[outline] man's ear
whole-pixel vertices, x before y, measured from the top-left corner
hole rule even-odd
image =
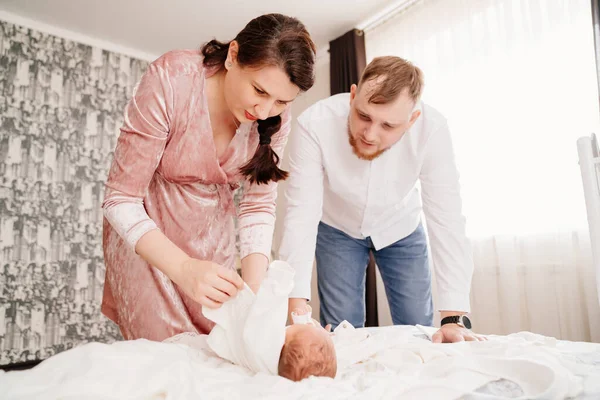
[[[356,84],[352,84],[350,90],[350,100],[351,104],[352,102],[356,96],[358,89],[358,88]]]
[[[414,123],[420,116],[421,114],[421,110],[414,110],[412,114],[409,123],[409,127],[411,127]]]

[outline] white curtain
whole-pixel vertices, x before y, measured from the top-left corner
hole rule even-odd
[[[426,84],[423,100],[438,109],[448,118],[460,171],[464,209],[468,222],[468,233],[474,244],[475,267],[471,297],[473,319],[479,332],[503,334],[525,330],[570,340],[600,341],[600,310],[591,259],[581,179],[577,162],[576,138],[598,131],[600,125],[591,15],[589,0],[424,0],[365,34],[368,61],[377,56],[396,55],[410,60],[424,71]]]

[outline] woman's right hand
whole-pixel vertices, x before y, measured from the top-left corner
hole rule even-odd
[[[204,307],[215,309],[220,307],[223,303],[236,296],[238,291],[243,289],[244,282],[235,270],[229,269],[210,261],[205,261],[191,258],[182,263],[181,267],[173,280],[190,298],[199,303]]]

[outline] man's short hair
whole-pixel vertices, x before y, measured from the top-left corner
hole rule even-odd
[[[410,62],[394,55],[374,58],[365,69],[358,84],[359,89],[363,87],[366,82],[374,81],[374,87],[368,95],[368,102],[375,104],[385,104],[396,100],[401,93],[406,90],[413,101],[417,103],[421,96],[424,85],[424,81],[423,72],[417,67]]]

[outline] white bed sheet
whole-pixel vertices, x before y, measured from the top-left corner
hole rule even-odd
[[[206,336],[193,338],[193,344],[159,343],[142,340],[120,342],[110,345],[91,343],[54,356],[31,370],[0,373],[0,399],[280,399],[299,399],[396,398],[411,399],[434,398],[439,399],[466,398],[470,399],[509,398],[557,398],[600,399],[600,344],[565,342],[528,333],[497,337],[491,337],[489,341],[452,344],[433,344],[418,328],[407,326],[365,329],[372,335],[366,340],[336,341],[339,369],[337,379],[311,378],[297,383],[275,376],[264,374],[254,375],[247,370],[216,357],[206,345]]]

